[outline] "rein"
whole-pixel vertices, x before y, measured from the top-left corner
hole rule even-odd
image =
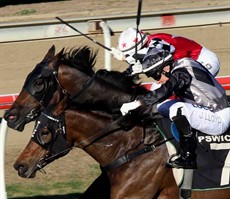
[[[90,145],[97,140],[107,135],[120,130],[122,129],[121,127],[113,129],[109,131],[108,130],[111,126],[118,123],[122,120],[123,120],[125,116],[121,116],[121,117],[109,124],[98,133],[96,135],[92,136],[87,139],[82,141],[74,146],[77,147],[84,149],[88,146]],[[109,132],[106,132],[107,131]]]

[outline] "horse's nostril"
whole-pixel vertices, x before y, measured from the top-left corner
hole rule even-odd
[[[13,110],[9,111],[4,114],[4,119],[7,121],[15,121],[17,118],[17,112],[14,108]]]
[[[14,167],[16,171],[17,169],[18,173],[22,174],[27,171],[27,166],[25,164],[19,163],[21,164],[18,163],[14,164]]]
[[[14,166],[15,170],[17,170],[19,176],[25,178],[34,178],[36,174],[36,172],[29,172],[29,166],[27,164],[19,163],[15,163]]]
[[[9,115],[8,118],[9,120],[13,120],[17,117],[14,115]]]

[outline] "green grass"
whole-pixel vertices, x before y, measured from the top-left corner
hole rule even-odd
[[[8,199],[60,199],[69,199],[73,198],[78,199],[79,197],[100,173],[100,169],[99,171],[98,165],[94,164],[90,165],[86,176],[80,177],[79,174],[69,174],[63,178],[57,179],[52,178],[52,175],[46,176],[41,180],[31,179],[25,179],[25,183],[14,183],[8,184],[6,188],[7,194]]]
[[[12,198],[34,198],[39,197],[37,196],[44,198],[46,197],[51,198],[48,196],[59,195],[63,197],[61,198],[63,198],[71,193],[80,193],[84,191],[85,187],[85,183],[80,181],[71,181],[67,182],[59,182],[49,183],[33,186],[35,185],[26,185],[26,186],[22,184],[14,184],[7,186],[7,195],[9,199]],[[78,195],[80,194],[75,194]]]
[[[16,197],[29,196],[44,195],[44,193],[48,195],[52,195],[55,191],[55,194],[66,194],[70,191],[72,190],[77,191],[75,190],[81,191],[83,183],[79,181],[70,181],[68,182],[60,182],[48,183],[34,186],[34,185],[14,184],[7,186],[7,193],[8,197]]]

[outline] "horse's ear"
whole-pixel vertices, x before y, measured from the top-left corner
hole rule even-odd
[[[55,47],[53,44],[52,46],[48,51],[44,58],[43,57],[43,61],[52,59],[54,57],[55,53]]]
[[[55,59],[60,60],[62,57],[63,56],[64,48],[59,52],[59,53],[55,55]]]
[[[63,55],[64,49],[64,47],[59,53],[55,55],[52,61],[52,63],[53,67],[59,66],[58,65],[59,61],[61,60]]]

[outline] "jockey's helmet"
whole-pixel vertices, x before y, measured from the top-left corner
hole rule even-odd
[[[155,80],[159,80],[160,78],[164,67],[168,65],[172,66],[173,62],[173,57],[171,53],[170,55],[170,52],[166,50],[154,48],[151,48],[144,57],[142,65],[143,67],[143,71],[148,77],[152,76]]]
[[[136,45],[137,47],[137,51],[139,50],[147,43],[148,39],[147,34],[142,32],[143,31],[137,31],[137,29],[135,28],[129,28],[124,31],[123,31],[119,37],[118,42],[118,46],[117,48],[126,55],[133,55],[135,52]]]

